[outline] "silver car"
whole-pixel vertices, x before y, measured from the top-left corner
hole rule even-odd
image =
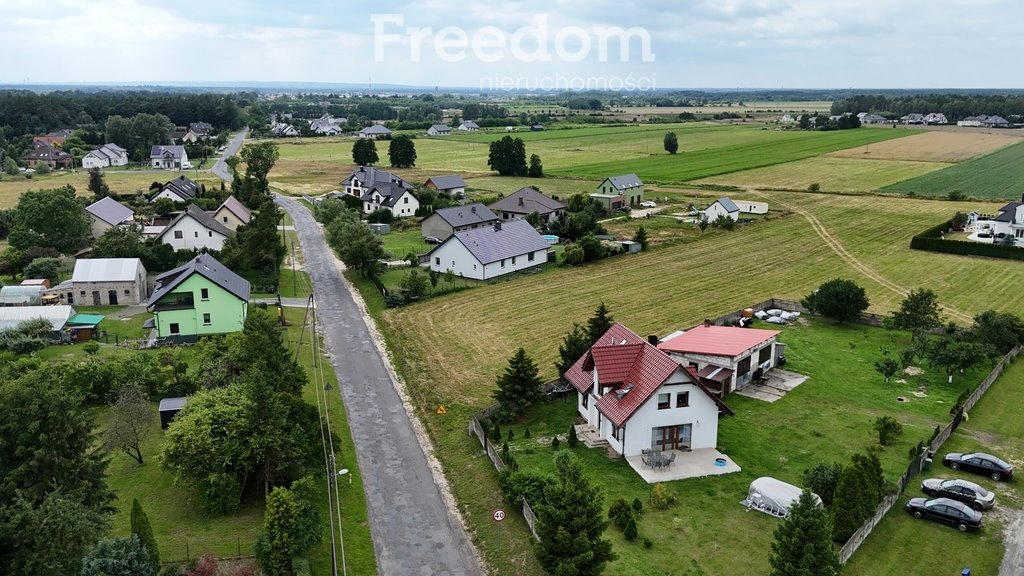
[[[995,497],[994,493],[970,481],[959,479],[932,479],[923,480],[921,487],[923,492],[931,496],[948,498],[962,502],[966,504],[975,510],[989,510],[995,505]]]

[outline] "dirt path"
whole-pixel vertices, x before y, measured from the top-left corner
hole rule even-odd
[[[1006,549],[999,569],[998,576],[1018,576],[1024,573],[1024,510],[1017,510],[1014,515],[1008,521],[1004,530],[1004,541]]]
[[[842,259],[858,271],[887,289],[901,296],[905,297],[909,294],[910,290],[887,279],[848,251],[813,214],[774,197],[772,199],[786,208],[802,216],[829,247]],[[943,306],[943,310],[956,320],[970,324],[974,318],[950,306]],[[764,193],[754,189],[747,190],[766,198]]]

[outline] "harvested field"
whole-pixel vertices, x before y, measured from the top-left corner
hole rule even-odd
[[[818,183],[822,192],[868,192],[950,166],[946,163],[890,160],[866,160],[830,155],[822,156],[760,168],[727,174],[697,181],[703,184],[719,184],[749,187],[780,188],[794,190],[806,190],[811,184]],[[909,138],[869,145],[872,148],[909,139]]]
[[[956,163],[989,153],[1020,141],[1020,136],[1006,133],[967,132],[961,131],[930,131],[904,138],[877,143],[872,143],[864,146],[833,152],[826,156],[835,157],[865,159]]]

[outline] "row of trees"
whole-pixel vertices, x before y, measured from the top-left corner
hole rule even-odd
[[[880,95],[856,95],[834,100],[831,109],[831,114],[870,112],[893,118],[898,118],[908,114],[938,112],[943,113],[949,121],[956,121],[966,117],[984,114],[989,115],[999,115],[1009,119],[1024,115],[1024,95],[983,94],[933,93],[935,94],[908,94],[892,96]]]
[[[415,166],[417,155],[414,141],[408,135],[397,135],[390,139],[388,153],[391,167],[404,168]],[[361,166],[371,166],[379,162],[379,157],[374,139],[364,139],[360,138],[353,145],[352,154],[354,163]]]
[[[521,138],[513,138],[507,135],[499,140],[492,142],[489,147],[488,166],[502,176],[516,176],[543,177],[543,167],[540,157],[535,154],[530,156],[528,166],[525,144]]]

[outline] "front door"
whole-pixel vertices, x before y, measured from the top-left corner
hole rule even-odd
[[[686,451],[691,450],[692,424],[686,424],[652,428],[652,444],[651,449],[655,451],[676,450],[682,450]]]
[[[92,296],[93,304],[94,306],[98,306],[102,305],[102,303],[100,297],[100,292],[98,291],[92,291]]]
[[[109,290],[108,295],[109,305],[114,306],[118,305],[117,292],[116,290]]]

